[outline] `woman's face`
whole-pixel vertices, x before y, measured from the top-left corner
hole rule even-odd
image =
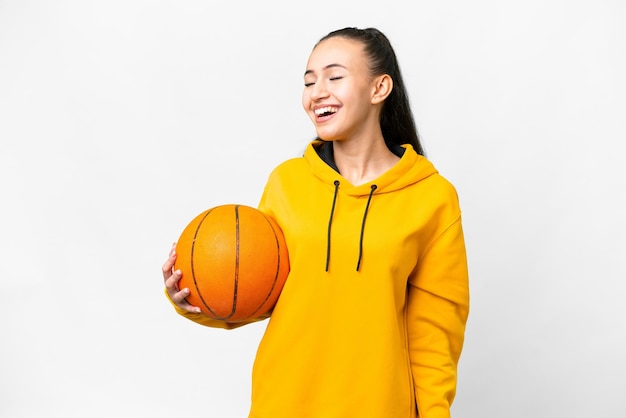
[[[372,103],[372,97],[375,91],[375,80],[369,73],[368,63],[361,42],[339,37],[334,37],[325,40],[318,44],[312,52],[308,61],[304,77],[304,88],[302,98],[303,107],[311,119],[316,129],[317,135],[323,140],[343,140],[358,136],[369,131],[372,122],[378,124],[378,115]]]

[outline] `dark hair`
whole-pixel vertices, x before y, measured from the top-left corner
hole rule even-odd
[[[383,136],[388,147],[410,143],[418,154],[425,155],[421,144],[409,102],[408,96],[394,50],[386,36],[380,31],[374,28],[358,29],[351,26],[331,32],[319,40],[316,46],[324,40],[334,37],[341,37],[358,41],[364,45],[364,50],[367,55],[372,75],[388,74],[393,79],[393,89],[383,105],[380,123]]]

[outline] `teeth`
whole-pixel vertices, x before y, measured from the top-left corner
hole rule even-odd
[[[337,112],[337,108],[336,107],[328,106],[327,107],[319,108],[315,110],[315,114],[318,116],[320,115],[333,113]]]

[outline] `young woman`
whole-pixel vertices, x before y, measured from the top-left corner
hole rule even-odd
[[[411,417],[432,418],[449,417],[457,380],[457,365],[462,348],[469,305],[468,276],[460,209],[455,189],[423,155],[396,57],[388,40],[379,30],[347,28],[329,33],[315,45],[304,73],[303,106],[315,126],[318,138],[308,145],[303,156],[284,162],[271,173],[258,208],[276,220],[284,232],[290,256],[290,274],[261,341],[253,369],[251,418],[407,418]],[[185,301],[189,290],[177,288],[181,273],[173,270],[176,254],[172,251],[163,268],[166,292],[179,314],[206,326],[229,328],[241,325],[211,320]]]

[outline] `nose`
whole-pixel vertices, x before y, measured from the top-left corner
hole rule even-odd
[[[319,80],[314,84],[313,84],[311,92],[311,99],[315,101],[326,98],[329,96],[326,84],[323,80]]]

